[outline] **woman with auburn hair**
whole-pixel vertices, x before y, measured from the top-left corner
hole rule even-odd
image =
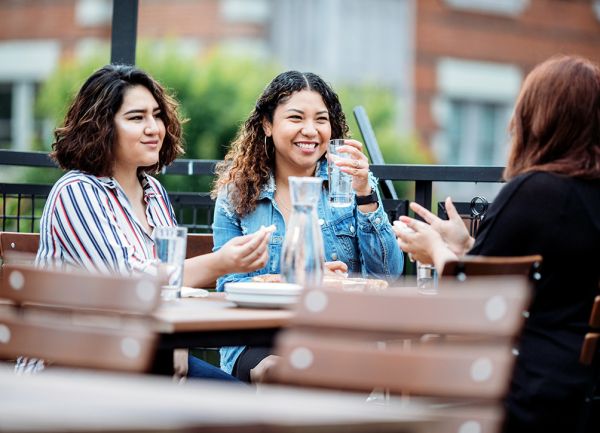
[[[93,73],[82,86],[67,112],[63,126],[56,129],[52,157],[67,173],[57,181],[50,193],[41,218],[40,239],[37,261],[40,265],[60,264],[106,273],[156,272],[156,254],[152,233],[155,227],[176,226],[177,222],[166,191],[151,174],[157,173],[182,153],[182,131],[176,103],[152,77],[135,67],[123,65],[108,65]],[[267,258],[268,233],[262,232],[233,239],[217,252],[187,259],[184,266],[184,284],[201,288],[226,272],[233,270],[247,272],[263,267]],[[233,380],[217,368],[190,356],[190,369],[195,376]]]
[[[572,56],[560,56],[548,60],[537,66],[525,79],[510,125],[512,136],[511,150],[504,176],[508,181],[490,207],[475,239],[470,238],[450,199],[445,202],[451,219],[444,221],[412,202],[411,208],[429,224],[405,217],[400,217],[415,233],[396,230],[399,246],[419,260],[432,263],[441,271],[445,262],[467,252],[474,255],[507,256],[542,254],[541,280],[535,282],[535,293],[519,344],[519,352],[511,386],[506,402],[507,416],[504,431],[509,432],[567,432],[576,431],[582,410],[585,392],[595,379],[593,369],[579,364],[578,360],[595,296],[599,295],[600,219],[600,68],[588,60]]]
[[[216,250],[220,248],[231,238],[255,231],[262,225],[275,225],[271,240],[269,261],[266,266],[254,272],[233,273],[219,279],[217,287],[221,291],[227,282],[243,280],[262,274],[279,274],[282,245],[291,208],[288,180],[288,176],[314,176],[327,180],[326,150],[330,138],[346,138],[349,130],[337,94],[316,74],[287,71],[276,76],[262,93],[217,172],[218,176],[212,195],[217,197],[213,230]],[[357,198],[354,204],[345,208],[334,208],[329,205],[327,188],[323,188],[317,206],[317,211],[324,241],[326,264],[328,268],[384,278],[396,278],[403,270],[402,255],[395,241],[395,237],[377,192],[377,182],[370,172],[368,161],[362,150],[362,144],[355,140],[346,139],[342,149],[351,155],[351,160],[337,162],[342,171],[352,175],[352,186]],[[266,348],[227,347],[221,350],[221,365],[224,370],[245,381],[260,381],[261,372],[273,359]]]

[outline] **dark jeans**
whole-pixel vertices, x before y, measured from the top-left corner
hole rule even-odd
[[[247,346],[238,357],[232,371],[233,376],[243,382],[250,383],[250,371],[255,367],[265,358],[271,354],[272,350],[271,348],[263,347],[251,347]]]
[[[192,355],[188,355],[188,378],[194,378],[214,380],[233,382],[241,383],[238,379],[207,362],[200,359]]]

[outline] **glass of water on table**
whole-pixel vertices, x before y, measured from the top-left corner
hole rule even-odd
[[[187,227],[155,227],[153,237],[155,244],[157,257],[159,262],[159,275],[161,278],[161,298],[164,300],[175,300],[181,297],[181,290],[183,279],[183,267],[186,254],[187,232]]]

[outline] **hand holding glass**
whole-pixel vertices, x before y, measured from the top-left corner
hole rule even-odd
[[[344,145],[344,139],[331,139],[328,145],[328,174],[329,196],[330,205],[333,207],[344,207],[351,206],[353,202],[352,176],[341,171],[339,166],[334,163],[340,159],[351,159],[350,153],[344,152],[340,152],[340,148]]]
[[[181,297],[181,289],[183,278],[183,267],[186,254],[187,227],[156,227],[153,234],[157,255],[159,262],[159,275],[163,277],[165,282],[162,286],[161,297],[164,300],[173,300]]]

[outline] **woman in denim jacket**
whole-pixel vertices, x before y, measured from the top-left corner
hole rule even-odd
[[[291,212],[288,176],[317,176],[327,181],[326,149],[330,138],[345,138],[348,134],[348,127],[338,97],[328,84],[315,74],[289,71],[279,75],[266,87],[239,133],[225,159],[217,168],[217,180],[212,194],[217,197],[213,227],[215,250],[220,249],[230,238],[255,232],[263,226],[275,225],[269,247],[269,258],[266,267],[251,273],[226,275],[218,280],[217,289],[222,291],[225,283],[249,279],[255,275],[280,273],[280,258],[286,225]],[[367,157],[361,152],[362,144],[355,140],[346,139],[344,148],[352,159],[337,162],[342,171],[352,175],[352,188],[362,204],[336,209],[329,205],[327,187],[323,187],[317,207],[318,221],[321,226],[328,269],[348,270],[352,274],[389,279],[399,277],[403,268],[403,257],[377,192],[377,181],[370,172]],[[267,367],[271,359],[268,349],[255,347],[226,347],[221,350],[221,368],[245,381],[250,381],[250,371],[260,363],[251,376]]]

